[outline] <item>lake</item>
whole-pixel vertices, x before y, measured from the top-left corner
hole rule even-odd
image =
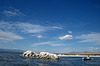
[[[28,58],[20,56],[21,53],[0,53],[0,66],[100,66],[100,57],[93,57],[92,56],[93,60],[87,61],[82,60],[82,57],[60,57],[60,59],[58,60],[45,60],[34,58]]]

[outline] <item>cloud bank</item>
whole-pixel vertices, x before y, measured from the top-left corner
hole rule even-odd
[[[24,38],[15,34],[11,32],[1,31],[0,29],[0,42],[11,42],[15,40],[19,40],[24,39]]]
[[[14,23],[13,22],[5,22],[5,21],[0,21],[0,36],[2,36],[0,39],[3,42],[3,41],[7,41],[8,42],[8,41],[12,41],[17,39],[24,39],[20,36],[17,35],[19,32],[24,34],[39,34],[43,32],[46,32],[47,31],[57,30],[60,29],[60,27],[56,27],[56,26],[54,27],[54,26],[52,27],[52,26],[42,26],[42,25],[30,24],[30,23],[22,23],[22,22],[20,23],[20,22],[14,22]],[[43,36],[40,35],[36,36],[37,38],[43,38]],[[6,35],[4,36],[4,35]],[[11,36],[11,35],[13,35]],[[7,37],[7,36],[9,36]],[[14,36],[12,37],[12,36]],[[13,37],[15,37],[13,38]],[[56,27],[56,28],[55,27]],[[16,33],[16,34],[15,33]],[[3,35],[3,36],[2,35]],[[10,36],[11,36],[11,37]],[[6,38],[5,38],[6,37]]]
[[[22,23],[18,22],[15,23],[9,22],[0,21],[0,29],[4,30],[5,31],[9,31],[13,30],[11,31],[19,30],[20,32],[29,33],[39,33],[47,31],[56,29],[60,29],[60,27],[58,27],[54,26],[56,27],[55,29],[53,25],[53,27],[51,26],[45,26],[33,24],[28,23],[24,23],[20,22]]]
[[[98,44],[100,44],[100,33],[91,33],[89,34],[85,34],[75,37],[78,39],[80,39],[79,43],[80,42],[94,42]]]
[[[58,28],[57,26],[56,28],[52,27],[48,26],[50,27],[38,25],[27,23],[19,23],[18,25],[22,31],[22,32],[31,33],[39,33],[44,32],[49,30],[60,29],[60,27]]]

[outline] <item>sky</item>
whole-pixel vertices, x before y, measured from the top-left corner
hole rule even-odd
[[[7,49],[13,49],[30,50],[36,52],[47,52],[58,53],[62,53],[75,52],[73,51],[80,52],[84,51],[95,52],[100,52],[100,0],[0,0],[0,48]]]

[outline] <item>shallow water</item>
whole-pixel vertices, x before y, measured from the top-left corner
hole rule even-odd
[[[82,60],[82,57],[60,57],[60,59],[58,60],[45,60],[34,58],[27,58],[20,56],[19,57],[20,53],[0,53],[0,66],[100,66],[100,57],[93,57],[93,60],[87,61]]]

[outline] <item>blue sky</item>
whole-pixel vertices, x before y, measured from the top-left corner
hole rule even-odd
[[[31,50],[37,52],[41,52],[43,51],[57,53],[65,53],[75,51],[85,51],[100,52],[100,0],[0,0],[0,48],[9,49],[16,49],[27,50]]]

